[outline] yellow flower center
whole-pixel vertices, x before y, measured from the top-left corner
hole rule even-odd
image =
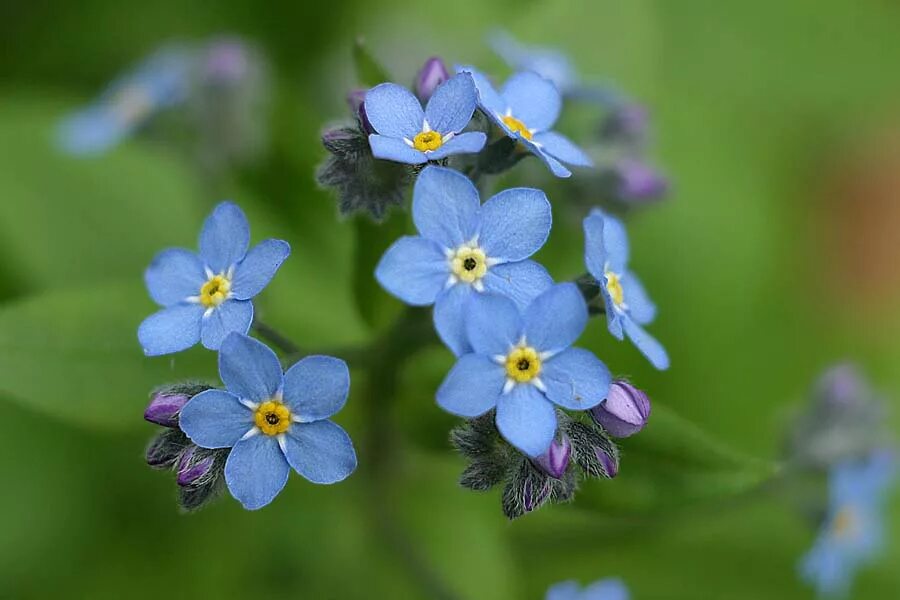
[[[622,305],[624,301],[624,293],[619,276],[613,272],[607,270],[606,275],[606,288],[615,305],[618,306]]]
[[[417,134],[413,140],[413,145],[415,149],[424,152],[435,151],[443,145],[443,139],[440,133],[436,131],[428,131]]]
[[[832,530],[834,535],[839,538],[844,538],[851,537],[855,532],[857,528],[857,516],[851,507],[845,506],[835,516],[832,525]]]
[[[208,280],[201,288],[199,296],[200,303],[204,306],[208,308],[216,307],[227,299],[231,287],[231,283],[229,279],[223,275],[215,275]]]
[[[530,131],[522,121],[510,115],[506,116],[502,117],[502,120],[507,127],[515,133],[517,133],[522,137],[528,140],[532,140],[533,136],[532,132]]]
[[[451,260],[451,270],[456,277],[465,282],[470,283],[482,278],[487,273],[487,266],[485,253],[480,248],[476,247],[463,246],[457,249]]]
[[[261,403],[255,411],[254,419],[256,427],[260,429],[263,434],[273,436],[283,433],[289,429],[292,419],[291,413],[288,407],[278,400],[272,400]]]
[[[541,370],[541,360],[536,350],[531,347],[516,347],[506,356],[505,366],[508,377],[520,383],[526,383],[538,376]]]

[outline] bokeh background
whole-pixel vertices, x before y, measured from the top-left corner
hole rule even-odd
[[[317,139],[324,123],[345,117],[344,93],[353,83],[349,48],[359,34],[402,83],[431,55],[479,65],[501,77],[509,72],[483,42],[487,30],[502,25],[524,41],[560,46],[586,76],[613,82],[652,110],[656,143],[653,155],[675,182],[667,202],[632,215],[633,263],[661,309],[653,330],[673,356],[670,372],[655,372],[630,345],[617,343],[595,322],[584,344],[649,392],[655,403],[696,424],[708,438],[743,455],[776,460],[785,423],[823,368],[845,358],[858,363],[897,408],[900,390],[900,4],[886,0],[726,3],[702,0],[427,2],[180,2],[165,0],[133,6],[110,0],[13,2],[0,4],[0,440],[0,597],[7,598],[382,598],[428,598],[409,564],[422,562],[460,596],[475,599],[540,598],[553,581],[620,576],[638,598],[813,598],[795,576],[795,563],[816,534],[783,495],[734,484],[730,464],[687,465],[664,455],[631,463],[625,442],[620,476],[611,482],[589,482],[573,507],[549,507],[511,524],[501,516],[497,493],[477,495],[455,485],[463,461],[451,452],[446,435],[455,420],[435,408],[432,395],[452,357],[437,347],[404,364],[401,391],[374,409],[362,405],[359,378],[340,420],[360,447],[360,471],[341,486],[316,487],[296,477],[269,508],[250,514],[228,497],[194,515],[177,513],[173,478],[143,465],[143,445],[155,429],[140,418],[151,386],[192,375],[215,379],[215,356],[198,349],[172,357],[145,359],[135,339],[136,325],[154,309],[141,284],[141,273],[156,251],[168,245],[192,246],[205,213],[221,198],[234,198],[249,214],[254,240],[277,236],[292,242],[294,254],[258,302],[259,314],[310,348],[363,343],[374,335],[360,317],[351,292],[354,228],[338,218],[333,198],[316,187],[313,172],[325,153]],[[111,78],[167,40],[202,40],[223,32],[253,41],[272,63],[271,143],[259,162],[214,179],[199,169],[189,146],[151,129],[99,158],[62,156],[52,143],[57,120],[94,98]],[[552,184],[556,229],[541,257],[558,279],[581,271],[581,237],[575,218],[566,218],[566,184]],[[888,552],[858,578],[854,598],[893,599],[900,586],[900,503],[894,498]],[[394,447],[377,482],[367,465],[372,413]],[[387,500],[396,523],[386,528],[375,505]],[[396,526],[409,537],[405,550],[386,538]]]

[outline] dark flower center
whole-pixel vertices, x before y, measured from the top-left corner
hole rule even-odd
[[[466,271],[470,271],[474,270],[477,266],[477,262],[475,258],[469,257],[464,260],[463,265]]]
[[[265,415],[265,419],[267,423],[274,426],[278,424],[280,420],[279,416],[273,412],[270,412]]]
[[[518,370],[523,371],[527,371],[530,367],[530,362],[527,358],[523,358],[518,361],[516,367],[517,365]]]

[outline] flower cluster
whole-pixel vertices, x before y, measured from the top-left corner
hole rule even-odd
[[[555,584],[548,591],[545,600],[629,600],[630,596],[628,589],[622,581],[614,578],[598,580],[582,589],[576,581],[567,581]]]

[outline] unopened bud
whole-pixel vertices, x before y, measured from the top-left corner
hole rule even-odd
[[[181,393],[174,393],[167,391],[155,392],[151,397],[151,400],[145,411],[144,418],[148,421],[166,427],[173,428],[178,426],[178,416],[180,411],[190,398],[187,394]]]
[[[561,479],[567,470],[569,463],[572,449],[570,439],[564,433],[559,440],[554,439],[549,448],[545,453],[537,457],[534,461],[546,474],[555,479]]]
[[[351,111],[357,118],[362,128],[366,134],[376,133],[367,116],[365,108],[365,97],[368,90],[362,89],[355,89],[350,92],[347,97],[347,102]]]
[[[416,79],[415,86],[415,93],[422,102],[427,102],[434,93],[438,86],[449,79],[450,75],[443,61],[438,57],[431,57],[425,63],[419,72]]]
[[[590,410],[591,417],[608,432],[611,436],[619,438],[629,437],[640,431],[647,423],[651,410],[651,406],[649,398],[645,393],[624,380],[619,380],[612,383],[607,398],[597,406]]]
[[[661,174],[650,166],[638,160],[632,159],[622,159],[615,165],[614,170],[617,181],[616,195],[619,200],[626,201],[640,201],[655,200],[667,193],[669,186],[668,180]]]

